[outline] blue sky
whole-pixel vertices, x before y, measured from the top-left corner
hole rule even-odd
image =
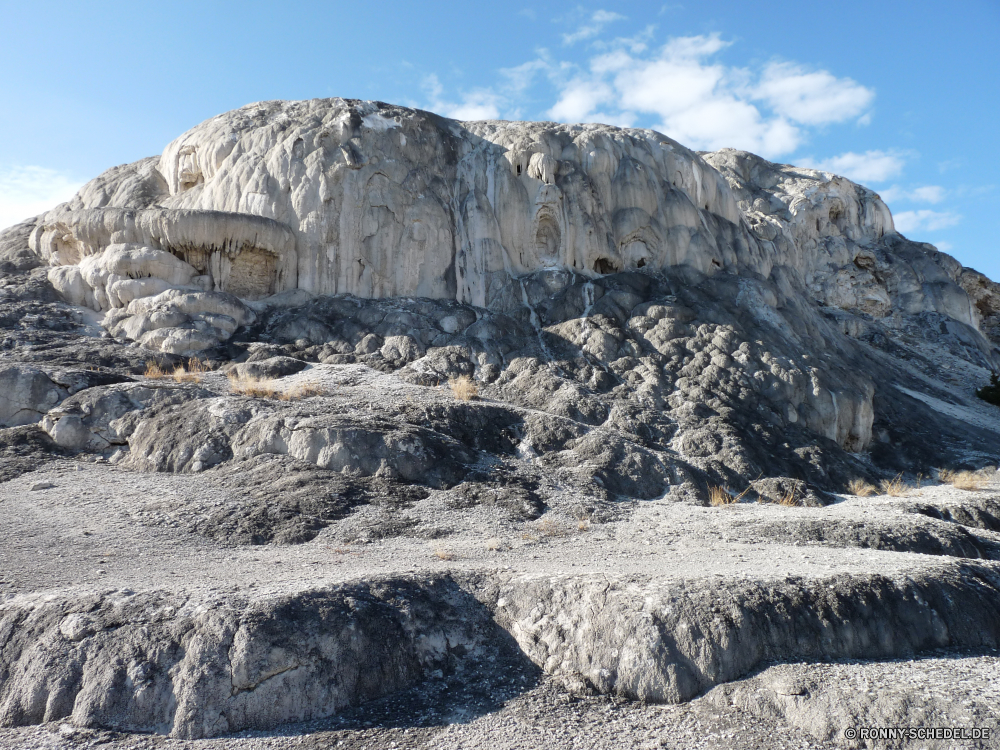
[[[707,150],[730,146],[749,149],[776,161],[827,168],[867,184],[886,198],[902,231],[913,239],[930,242],[1000,281],[1000,1],[791,3],[703,2],[494,3],[184,2],[43,2],[5,4],[0,47],[0,224],[5,226],[65,200],[80,184],[111,166],[158,153],[178,134],[214,115],[253,101],[338,96],[375,99],[425,108],[453,117],[597,121],[657,128],[692,148]]]

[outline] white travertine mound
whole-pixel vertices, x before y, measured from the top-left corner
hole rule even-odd
[[[160,158],[113,169],[86,185],[72,201],[39,218],[30,245],[52,268],[48,278],[67,301],[106,312],[104,326],[113,334],[168,353],[189,354],[210,349],[257,316],[312,295],[350,294],[359,298],[422,297],[459,302],[504,313],[530,306],[526,275],[561,270],[592,279],[620,271],[684,269],[691,279],[733,279],[737,304],[759,323],[798,339],[783,314],[807,299],[831,311],[845,334],[858,337],[873,320],[900,327],[909,315],[937,313],[977,330],[990,305],[973,305],[957,260],[897,236],[889,209],[874,192],[829,173],[774,164],[740,150],[698,155],[655,131],[588,125],[516,122],[456,122],[422,111],[373,102],[327,99],[253,104],[208,120],[169,144]],[[775,361],[767,366],[777,380],[772,394],[795,421],[851,450],[862,450],[871,440],[874,387],[863,373],[839,387],[826,382],[817,371]],[[588,324],[567,324],[561,334],[600,359],[617,357],[618,343]],[[675,321],[632,312],[630,323],[665,357],[678,333]],[[399,347],[386,342],[382,356],[395,360]],[[806,337],[822,336],[815,324],[806,322]],[[972,346],[989,348],[973,331]]]
[[[105,316],[104,325],[112,334],[132,340],[147,348],[175,354],[189,354],[207,349],[227,340],[238,327],[255,321],[255,313],[235,296],[222,292],[204,292],[172,287],[150,296],[133,298],[125,307],[112,310]]]
[[[890,211],[875,193],[842,177],[820,171],[772,163],[747,152],[725,149],[704,156],[707,161],[725,176],[755,234],[774,249],[775,265],[794,270],[812,297],[823,305],[880,319],[899,314],[940,313],[975,328],[979,320],[970,296],[959,284],[963,269],[959,262],[929,246],[920,246],[916,252],[909,248],[894,248],[897,262],[884,262],[875,243],[886,235],[886,244],[893,245],[895,234]]]
[[[215,118],[186,133],[167,147],[154,171],[146,160],[136,166],[141,175],[116,175],[133,191],[125,196],[108,175],[86,186],[66,209],[49,213],[32,235],[32,247],[53,265],[74,264],[115,242],[137,244],[170,251],[210,277],[214,288],[252,300],[297,287],[318,294],[350,293],[361,297],[426,296],[489,306],[501,296],[512,277],[543,268],[565,268],[592,275],[634,268],[689,264],[708,274],[738,262],[769,271],[769,260],[744,228],[732,193],[719,174],[695,154],[656,132],[594,125],[506,122],[458,123],[428,113],[385,105],[335,99],[255,104]],[[146,210],[117,211],[111,203],[143,206]]]
[[[845,266],[863,268],[867,256],[859,250],[893,229],[889,210],[876,195],[844,179],[820,172],[779,167],[742,152],[723,151],[703,158],[655,131],[584,125],[514,122],[456,122],[425,112],[371,102],[329,99],[252,104],[206,121],[171,143],[155,165],[149,160],[115,169],[88,184],[72,202],[46,215],[32,234],[31,246],[53,266],[74,265],[116,243],[136,244],[170,252],[196,269],[205,287],[255,301],[291,289],[362,297],[423,296],[493,307],[521,298],[512,278],[541,269],[564,269],[593,276],[629,269],[689,266],[708,276],[724,268],[768,277],[776,265],[790,269],[829,298],[862,309],[882,310],[889,301],[863,276],[843,279]],[[73,301],[82,298],[76,278],[60,271],[52,279]],[[162,285],[149,284],[148,293],[162,292]],[[140,275],[163,278],[146,268]]]

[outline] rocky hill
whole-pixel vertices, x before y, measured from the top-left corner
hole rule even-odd
[[[160,533],[176,533],[199,550],[313,549],[320,545],[390,545],[386,559],[333,575],[319,592],[277,578],[268,604],[230,597],[211,618],[178,614],[205,598],[206,568],[171,582],[129,553],[113,584],[141,589],[120,616],[113,590],[77,571],[64,579],[35,559],[39,549],[11,545],[11,593],[0,605],[0,726],[72,718],[76,724],[196,737],[323,717],[456,667],[455,647],[473,654],[506,642],[503,658],[598,694],[677,703],[773,661],[895,657],[937,648],[994,648],[998,643],[1000,531],[995,496],[984,492],[869,507],[843,495],[900,475],[895,486],[953,476],[1000,463],[1000,412],[974,395],[1000,365],[1000,287],[935,248],[903,238],[877,193],[834,174],[772,163],[740,150],[696,154],[655,131],[553,123],[459,122],[385,103],[327,99],[253,104],[211,119],[178,137],[159,156],[111,169],[87,184],[71,201],[0,234],[0,487],[13,518],[54,547],[66,542],[14,496],[49,483],[73,516],[84,496],[73,466],[110,487],[101,509],[171,560]],[[665,514],[685,545],[754,551],[753,582],[684,567],[693,587],[671,615],[670,544],[653,536],[657,563],[639,570],[573,556],[562,538],[602,528],[629,559],[646,523]],[[288,617],[311,628],[348,628],[356,598],[372,610],[364,645],[277,637]],[[767,563],[802,543],[884,557],[837,557],[797,579]],[[382,679],[344,671],[350,649],[378,655]],[[856,620],[850,635],[823,640],[839,606]],[[161,481],[179,494],[151,505],[124,485],[134,481],[155,494]],[[409,574],[426,544],[441,544],[432,574]],[[633,608],[636,595],[666,606],[653,627]],[[268,685],[299,697],[281,703],[254,689],[290,669],[296,675]],[[529,575],[535,543],[555,549],[540,578]],[[849,571],[837,603],[819,595],[835,571]],[[974,602],[985,619],[967,627],[953,608]],[[515,573],[499,574],[482,545],[513,560]],[[558,578],[569,559],[580,559],[592,576]],[[722,597],[732,610],[726,627],[712,625]],[[232,577],[239,587],[263,575],[252,565]],[[788,624],[764,637],[755,634],[784,612]],[[885,603],[884,618],[865,624],[873,599]],[[448,548],[475,547],[451,567]],[[940,596],[932,617],[913,603]],[[340,689],[315,692],[335,672]],[[913,552],[937,556],[932,565],[912,561]],[[694,641],[677,629],[700,621]],[[447,646],[420,646],[429,632]],[[378,651],[385,638],[410,645]],[[618,573],[618,595],[602,587]],[[115,626],[122,616],[144,631]],[[80,561],[95,552],[81,539]]]

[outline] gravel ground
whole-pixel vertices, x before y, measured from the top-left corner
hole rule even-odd
[[[492,508],[453,509],[445,491],[436,491],[402,511],[369,506],[324,529],[315,539],[299,545],[225,546],[192,532],[197,518],[233,500],[223,475],[140,474],[100,462],[60,459],[0,486],[0,600],[10,603],[27,594],[116,589],[161,590],[201,597],[234,592],[259,595],[288,592],[376,575],[432,573],[577,576],[600,574],[670,581],[819,580],[842,574],[879,572],[896,578],[946,569],[957,561],[953,555],[912,551],[947,536],[959,524],[927,517],[926,507],[958,513],[996,503],[996,489],[967,492],[944,486],[925,487],[904,497],[850,497],[823,509],[749,503],[708,509],[665,501],[633,502],[605,524],[575,517],[569,500],[535,521],[511,522]],[[940,654],[909,661],[777,665],[678,705],[651,705],[603,696],[567,693],[559,682],[513,664],[471,677],[432,680],[321,722],[207,740],[180,740],[75,727],[63,722],[0,730],[0,746],[32,748],[328,748],[618,748],[788,748],[845,746],[843,727],[922,717],[928,726],[996,724],[1000,662],[993,652]],[[409,534],[357,542],[360,532],[392,513],[407,515]],[[807,687],[808,711],[780,697],[788,678]],[[987,529],[961,526],[980,547],[989,551],[1000,535]],[[915,747],[997,747],[988,743],[911,745]],[[842,532],[817,539],[816,526]]]
[[[210,512],[231,500],[209,471],[200,475],[140,474],[104,464],[62,460],[0,486],[2,576],[0,594],[8,595],[79,586],[149,588],[183,591],[262,587],[275,590],[388,573],[500,570],[561,574],[613,572],[651,576],[661,580],[712,577],[782,580],[788,577],[824,578],[837,573],[897,572],[951,565],[953,557],[862,546],[869,538],[815,541],[812,526],[892,529],[902,537],[926,526],[948,531],[956,525],[912,512],[911,505],[972,506],[993,491],[969,492],[938,486],[914,491],[911,497],[850,498],[826,508],[786,507],[774,504],[739,504],[715,509],[657,500],[631,504],[621,520],[604,523],[582,521],[557,508],[533,522],[511,522],[491,508],[456,510],[447,505],[447,492],[431,492],[429,497],[400,512],[370,505],[323,530],[315,539],[299,545],[223,546],[187,530],[193,516]],[[351,542],[365,529],[392,515],[405,515],[413,525],[412,535]],[[1000,533],[968,528],[985,545],[1000,542]],[[426,532],[427,527],[448,530],[444,535]]]

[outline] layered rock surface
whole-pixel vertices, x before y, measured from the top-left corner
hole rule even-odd
[[[995,649],[1000,511],[993,489],[959,502],[936,495],[863,507],[839,502],[850,481],[926,476],[1000,463],[1000,412],[973,395],[999,364],[1000,286],[935,249],[900,236],[878,195],[837,175],[768,162],[742,151],[695,154],[656,132],[595,125],[456,121],[380,103],[334,100],[258,103],[209,120],[171,143],[162,155],[107,171],[68,203],[0,234],[0,498],[18,524],[8,561],[30,581],[0,612],[0,716],[7,725],[58,719],[191,737],[327,716],[442,672],[489,675],[494,648],[528,680],[536,667],[574,691],[681,702],[775,660],[907,657],[934,648]],[[239,580],[273,580],[268,599],[200,590],[216,573],[155,547],[183,575],[165,594],[154,565],[128,572],[142,550],[123,551],[113,594],[88,577],[37,566],[47,520],[16,498],[50,462],[102,465],[94,486],[137,483],[138,489],[99,490],[99,505],[131,492],[117,531],[176,528],[198,554],[245,560]],[[278,564],[321,549],[336,555],[320,588],[252,563],[261,548]],[[759,716],[794,723],[815,715],[771,696]],[[592,527],[621,554],[573,556]],[[836,551],[822,567],[783,565],[803,547]],[[357,637],[385,656],[366,683]],[[741,705],[766,679],[711,698],[720,705]],[[50,507],[72,508],[88,493],[70,482]],[[724,547],[753,565],[739,571],[711,557]],[[732,508],[706,508],[712,487],[739,501]],[[378,566],[350,562],[368,544],[381,551]],[[284,636],[266,623],[305,623]],[[476,627],[456,630],[448,611]],[[84,541],[80,562],[99,554]],[[678,578],[673,560],[690,561]]]
[[[16,742],[27,725],[108,728],[191,739],[254,729],[276,746],[337,744],[307,735],[352,715],[377,726],[376,737],[347,733],[345,745],[390,746],[392,729],[436,732],[502,711],[505,704],[537,699],[540,686],[555,686],[570,703],[595,696],[677,705],[709,690],[702,702],[736,706],[769,722],[778,747],[786,719],[817,740],[843,740],[842,729],[889,716],[901,726],[921,725],[927,710],[945,725],[972,716],[980,727],[996,694],[979,691],[997,669],[1000,640],[1000,532],[975,525],[997,514],[996,482],[980,493],[928,486],[909,497],[848,498],[824,509],[768,503],[701,508],[658,499],[642,503],[632,513],[581,521],[580,494],[551,495],[544,518],[498,522],[498,505],[471,506],[462,486],[402,498],[374,493],[302,545],[222,546],[202,532],[224,518],[245,517],[246,490],[220,467],[195,474],[138,474],[121,468],[63,460],[0,486],[5,566],[0,588],[0,741]],[[853,693],[843,680],[872,684],[892,669],[905,669],[915,680],[879,688],[891,701]],[[250,484],[281,471],[305,481],[305,471],[273,456],[254,469]],[[939,652],[926,659],[943,648],[965,659],[958,683]],[[618,741],[629,740],[646,710],[618,706],[632,716]],[[381,719],[371,704],[380,698],[398,705],[395,714]],[[222,746],[251,747],[263,738],[229,737]],[[414,748],[443,743],[409,737],[397,744]],[[840,683],[817,680],[823,672],[838,672]],[[755,747],[740,734],[728,747]],[[663,721],[658,738],[674,733],[672,722]],[[304,721],[310,725],[273,731],[278,725]],[[130,746],[128,736],[118,735],[111,746]],[[552,737],[551,744],[570,747],[569,738]]]

